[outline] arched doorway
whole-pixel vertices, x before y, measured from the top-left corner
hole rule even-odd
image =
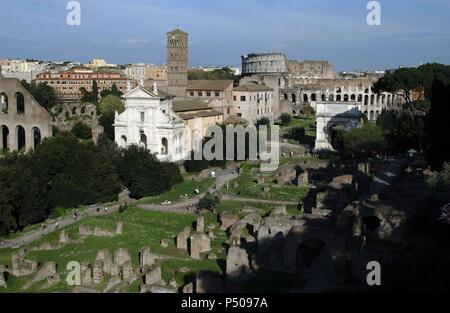
[[[35,127],[32,129],[33,141],[33,147],[35,148],[40,144],[42,140],[41,136],[41,132],[39,128]]]
[[[16,98],[16,102],[17,114],[24,114],[25,112],[25,102],[23,94],[19,92],[17,92],[15,96]]]
[[[315,93],[311,94],[311,101],[317,101],[317,97]]]
[[[356,101],[356,96],[357,95],[353,94],[351,96],[351,101]]]
[[[0,97],[1,111],[2,113],[7,114],[9,110],[8,97],[5,93],[0,93]]]
[[[342,99],[341,95],[340,94],[336,96],[336,101],[341,101]]]
[[[19,151],[26,148],[26,136],[25,129],[21,126],[20,125],[16,127],[16,146],[18,151]]]
[[[1,135],[1,144],[0,148],[3,150],[5,150],[9,148],[9,130],[7,126],[3,125],[0,127]]]
[[[161,152],[162,155],[167,155],[168,153],[168,142],[167,138],[162,138],[162,142],[160,143],[162,143]]]
[[[349,101],[349,97],[348,94],[345,94],[344,97],[344,101],[347,102]]]

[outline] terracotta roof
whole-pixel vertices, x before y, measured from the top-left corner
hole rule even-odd
[[[226,89],[232,85],[234,81],[230,80],[189,80],[187,90],[194,90],[215,91],[222,91]]]
[[[270,87],[262,84],[248,83],[234,88],[234,91],[255,91],[253,92],[262,91],[272,91],[274,90]]]
[[[226,119],[224,123],[228,125],[248,124],[249,123],[246,119],[239,117],[235,115],[229,115],[227,119]]]
[[[212,108],[199,100],[183,100],[179,101],[174,101],[173,104],[173,110],[176,112],[198,111],[201,110],[209,110]]]
[[[217,111],[213,109],[213,110],[204,111],[200,111],[192,113],[177,113],[179,117],[183,119],[183,120],[187,120],[192,119],[196,117],[203,117],[216,116],[220,116],[224,114],[222,113]]]

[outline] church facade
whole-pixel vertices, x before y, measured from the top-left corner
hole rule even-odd
[[[125,111],[121,113],[116,112],[114,125],[115,131],[115,140],[120,147],[124,148],[130,145],[138,145],[144,147],[154,153],[159,160],[173,162],[181,161],[187,156],[186,149],[187,128],[182,119],[173,111],[172,102],[173,97],[157,89],[155,84],[151,91],[140,85],[135,88],[127,92],[123,97],[125,104]]]

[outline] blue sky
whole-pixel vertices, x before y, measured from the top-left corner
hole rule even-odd
[[[49,60],[72,60],[85,62],[95,57],[105,58],[110,63],[126,63],[139,62],[164,63],[166,58],[165,33],[177,26],[190,33],[190,65],[240,65],[240,55],[252,52],[283,51],[290,59],[307,60],[330,60],[337,71],[360,69],[383,69],[429,62],[450,63],[450,0],[380,0],[382,12],[381,26],[368,26],[366,22],[368,0],[81,0],[81,26],[67,26],[66,21],[68,0],[0,0],[0,58],[13,57]]]

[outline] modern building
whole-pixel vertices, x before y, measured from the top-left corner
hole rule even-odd
[[[185,98],[188,81],[188,34],[180,29],[176,29],[167,33],[167,53],[168,87],[168,93],[175,96],[177,101]]]
[[[0,149],[18,150],[29,150],[35,148],[41,141],[44,138],[52,136],[52,118],[49,112],[36,101],[33,97],[22,85],[18,79],[12,78],[4,78],[0,71],[0,104],[1,108],[0,115]]]
[[[232,98],[233,92],[233,80],[189,80],[186,94],[186,98],[192,100],[196,99],[202,101],[210,107],[220,112],[224,115],[225,120],[230,114],[234,114],[233,109],[233,102]]]
[[[186,145],[185,143],[187,128],[183,120],[173,111],[172,102],[173,97],[157,89],[155,84],[153,89],[149,90],[140,85],[128,92],[123,96],[125,103],[125,111],[120,114],[116,112],[114,125],[115,129],[115,140],[120,147],[125,147],[133,144],[142,146],[154,153],[159,160],[173,162],[180,161],[186,157]]]
[[[34,81],[37,83],[46,83],[54,89],[56,94],[57,100],[60,102],[78,102],[81,100],[82,96],[81,88],[85,88],[88,91],[92,91],[93,80],[97,82],[99,94],[102,90],[111,89],[114,84],[115,84],[120,92],[125,93],[127,89],[127,78],[122,74],[110,72],[94,72],[93,70],[79,69],[70,69],[72,70],[61,72],[46,72],[39,74]]]
[[[248,121],[249,123],[254,124],[260,119],[264,117],[268,118],[272,123],[274,120],[274,113],[275,109],[274,104],[274,97],[275,97],[273,88],[265,85],[254,83],[247,83],[234,88],[233,93],[233,103],[234,111],[238,117],[242,118]]]

